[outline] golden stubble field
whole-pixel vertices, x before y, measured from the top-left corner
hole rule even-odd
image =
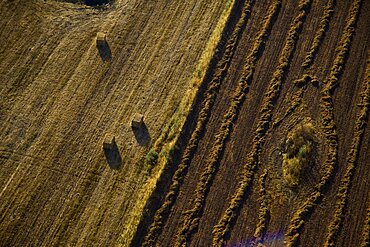
[[[145,186],[151,178],[145,168],[144,157],[179,107],[184,94],[192,87],[191,79],[207,43],[226,7],[221,1],[115,1],[113,5],[102,9],[63,2],[34,0],[28,1],[11,1],[5,0],[0,2],[0,136],[0,246],[111,246],[115,244],[128,245],[134,233],[149,190]],[[122,158],[122,166],[118,169],[111,169],[107,163],[103,151],[103,141],[106,135],[114,135]],[[145,128],[136,133],[130,128],[130,121],[136,112],[144,115]],[[101,53],[97,48],[95,38],[99,30],[106,33],[109,47]]]

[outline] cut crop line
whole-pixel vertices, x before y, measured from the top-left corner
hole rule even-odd
[[[323,38],[324,38],[329,26],[330,20],[333,14],[336,0],[328,0],[324,9],[323,15],[322,16],[320,20],[320,24],[319,28],[316,33],[311,47],[309,51],[307,53],[304,61],[302,65],[302,67],[306,68],[310,67],[313,62],[322,42]]]
[[[220,86],[226,74],[229,67],[239,39],[244,28],[238,21],[238,24],[234,30],[232,36],[227,42],[225,50],[221,59],[218,63],[216,67],[213,79],[209,84],[204,97],[196,126],[187,145],[177,170],[175,171],[169,191],[167,193],[162,205],[155,214],[153,223],[150,225],[148,233],[142,246],[155,246],[158,238],[161,233],[179,193],[182,184],[189,167],[194,154],[197,148],[200,139],[207,123]],[[251,0],[245,6],[246,10],[251,8]]]
[[[215,143],[213,146],[211,154],[207,159],[206,164],[196,188],[195,197],[192,203],[193,208],[185,212],[182,217],[182,226],[177,235],[176,245],[181,246],[186,244],[190,239],[192,234],[197,230],[204,206],[206,198],[214,177],[218,169],[220,160],[227,141],[232,131],[232,127],[238,116],[241,107],[249,90],[249,85],[251,84],[256,64],[256,63],[263,53],[261,51],[270,33],[272,25],[281,5],[281,1],[273,1],[264,19],[262,28],[256,37],[251,51],[246,58],[246,62],[244,66],[243,73],[234,92],[228,109],[223,118],[222,124],[215,137]],[[247,13],[244,9],[245,15],[249,14],[249,8]],[[243,21],[241,25],[245,25]]]
[[[326,236],[325,246],[330,247],[334,246],[338,235],[341,228],[344,216],[348,201],[349,191],[351,187],[353,178],[356,168],[358,161],[361,144],[367,123],[369,113],[370,95],[370,55],[367,61],[366,75],[362,91],[360,107],[361,107],[356,120],[354,131],[354,137],[352,141],[352,145],[347,157],[347,168],[344,177],[342,178],[337,196],[336,207],[333,217],[328,229],[329,229],[327,237]]]
[[[368,202],[367,213],[366,218],[364,222],[362,237],[361,247],[368,247],[370,244],[370,202]]]
[[[305,58],[304,62],[302,63],[302,67],[306,70],[310,69],[314,61],[315,57],[324,38],[329,25],[329,22],[334,11],[335,4],[336,0],[328,0],[321,18],[320,25],[315,35],[313,43]],[[294,82],[296,86],[301,87],[297,94],[298,98],[294,96],[290,109],[286,112],[282,118],[274,123],[272,129],[276,127],[298,107],[302,102],[302,97],[307,87],[305,86],[311,81],[314,85],[319,83],[318,79],[308,74],[303,74],[302,78],[298,79]]]
[[[322,119],[322,128],[328,144],[328,153],[324,164],[325,172],[315,190],[298,210],[294,214],[286,233],[285,246],[297,246],[302,228],[303,228],[305,221],[311,214],[323,195],[324,189],[328,186],[333,175],[333,170],[337,164],[338,148],[338,137],[336,131],[336,126],[334,120],[334,112],[332,95],[341,75],[342,75],[352,39],[355,29],[354,27],[358,16],[362,0],[355,0],[352,4],[349,14],[347,18],[347,23],[337,48],[337,54],[329,75],[321,92],[320,103],[320,112]]]
[[[213,246],[222,246],[225,240],[226,236],[230,231],[233,223],[236,219],[239,211],[246,198],[245,197],[247,191],[250,187],[256,169],[258,165],[259,155],[265,140],[265,136],[269,128],[275,104],[280,94],[284,77],[287,72],[296,44],[306,16],[311,6],[312,0],[300,0],[298,8],[298,12],[291,25],[282,51],[279,57],[279,64],[270,82],[268,90],[265,94],[261,113],[253,139],[252,149],[248,156],[247,161],[244,166],[239,186],[232,197],[226,210],[216,226],[213,228]]]
[[[259,195],[258,202],[260,206],[259,209],[257,226],[255,231],[254,236],[256,239],[256,244],[261,243],[263,243],[264,237],[267,229],[268,221],[269,223],[270,212],[267,206],[268,206],[267,200],[266,189],[266,179],[268,174],[268,170],[266,168],[263,173],[260,177],[259,184],[260,188],[259,191]]]

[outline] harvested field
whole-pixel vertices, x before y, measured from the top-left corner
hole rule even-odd
[[[367,65],[369,34],[368,22],[370,5],[368,1],[341,2],[337,1],[283,1],[265,37],[267,43],[258,50],[258,59],[251,59],[251,55],[258,44],[257,36],[263,32],[262,20],[268,17],[273,5],[280,2],[275,0],[245,1],[243,6],[250,11],[244,30],[241,34],[226,75],[222,81],[203,134],[198,137],[196,150],[190,160],[186,155],[187,169],[182,173],[180,182],[176,179],[176,194],[171,194],[171,204],[166,204],[166,213],[161,213],[161,227],[149,232],[143,245],[174,246],[216,246],[263,243],[267,246],[358,246],[366,235],[367,204],[369,199],[367,157],[369,152],[367,118],[366,87],[368,79],[365,73]],[[311,157],[311,166],[300,179],[301,183],[292,189],[283,178],[282,159],[287,135],[296,126],[306,122],[314,127],[314,148]],[[150,229],[156,225],[159,218],[154,217]],[[215,78],[220,73],[217,66],[214,71]],[[245,82],[245,75],[249,72],[251,78]],[[245,89],[239,88],[246,83]]]
[[[0,110],[0,246],[258,246],[365,246],[369,243],[370,161],[370,129],[368,121],[370,102],[370,1],[301,0],[181,1],[103,1],[111,4],[91,7],[96,1],[25,1],[15,0],[0,3]],[[294,184],[285,180],[283,161],[286,157],[293,172]],[[310,126],[309,130],[292,135],[300,126]],[[135,127],[130,128],[134,116],[139,116]]]
[[[63,1],[6,1],[0,3],[1,18],[0,23],[0,122],[0,232],[1,246],[111,246],[117,243],[127,247],[132,238],[141,215],[144,186],[150,177],[145,170],[143,158],[179,106],[181,98],[190,86],[190,82],[199,60],[225,6],[221,1],[122,1],[113,1],[111,6],[95,8]],[[120,169],[112,169],[107,163],[103,150],[103,142],[106,135],[114,135],[122,161]],[[144,115],[145,128],[138,131],[131,129],[130,124],[136,111]],[[96,46],[95,38],[98,32],[106,32],[107,47]]]

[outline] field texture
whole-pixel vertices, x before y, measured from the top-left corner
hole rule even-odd
[[[141,207],[145,185],[150,177],[145,166],[144,157],[178,107],[196,68],[198,62],[225,6],[222,1],[123,1],[115,1],[111,7],[95,8],[69,3],[74,1],[17,1],[0,0],[0,93],[0,246],[112,246],[116,244],[127,246],[135,232],[135,222],[140,220]],[[118,169],[112,169],[107,163],[103,150],[103,141],[106,135],[114,135],[123,163]],[[139,131],[131,129],[130,122],[135,112],[143,114],[145,126]],[[96,47],[96,34],[101,31],[107,34],[107,47]]]
[[[146,246],[254,246],[261,244],[268,246],[366,246],[370,243],[368,231],[370,190],[369,158],[370,144],[369,128],[367,124],[369,111],[369,75],[370,1],[315,1],[311,0],[289,1],[270,0],[252,1],[237,1],[238,9],[232,13],[236,20],[230,27],[228,39],[204,93],[195,128],[172,179],[172,183],[160,209],[155,213],[142,244]]]
[[[0,246],[327,246],[369,246],[370,198],[370,129],[368,121],[370,106],[370,0],[341,1],[335,0],[237,0],[219,1],[197,0],[176,1],[164,0],[118,0],[107,6],[97,8],[74,3],[80,1],[2,0],[0,4],[0,199]],[[115,136],[122,163],[118,168],[108,163],[103,151],[103,142],[108,135]],[[145,125],[139,130],[130,128],[130,122],[135,113],[143,113]],[[96,32],[106,32],[107,43],[103,46],[96,46]]]

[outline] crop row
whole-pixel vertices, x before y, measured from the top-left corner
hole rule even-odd
[[[324,11],[320,21],[319,29],[317,31],[314,37],[314,39],[310,49],[307,53],[304,61],[302,65],[302,67],[306,68],[310,67],[319,49],[321,43],[324,37],[329,25],[330,20],[334,11],[335,4],[336,0],[328,0],[324,9]]]
[[[355,0],[352,4],[347,20],[347,23],[338,46],[335,59],[329,75],[321,92],[320,103],[320,112],[322,119],[322,127],[324,135],[327,141],[328,147],[327,156],[324,165],[325,171],[319,183],[316,187],[315,190],[295,213],[286,232],[285,246],[296,246],[298,243],[299,237],[305,221],[312,213],[316,205],[318,204],[322,197],[324,189],[328,186],[337,162],[338,148],[338,137],[336,131],[336,126],[334,121],[333,102],[332,96],[335,88],[344,69],[345,62],[348,55],[351,42],[355,30],[354,28],[358,15],[362,0]]]
[[[240,181],[237,189],[232,197],[228,207],[219,221],[219,223],[213,228],[213,245],[218,246],[222,246],[226,237],[230,232],[232,223],[236,220],[239,211],[245,199],[245,195],[251,184],[258,162],[260,152],[265,141],[265,136],[270,126],[273,112],[282,87],[284,77],[287,71],[301,30],[306,16],[312,3],[312,0],[300,0],[298,8],[298,12],[291,25],[281,54],[280,54],[278,67],[274,73],[269,85],[268,91],[265,94],[262,106],[261,113],[253,139],[252,149],[248,156],[247,161],[244,166]]]
[[[360,147],[361,147],[361,142],[366,128],[369,111],[370,97],[370,57],[367,62],[366,76],[365,81],[363,87],[361,103],[360,104],[361,108],[358,114],[357,119],[355,123],[354,133],[354,137],[352,141],[352,145],[347,157],[347,166],[345,174],[341,181],[339,189],[337,196],[336,207],[334,214],[333,219],[329,226],[328,234],[325,242],[325,246],[335,246],[335,241],[340,230],[348,201],[348,197],[351,184],[358,160]]]
[[[361,247],[368,247],[370,244],[370,204],[368,201],[367,213],[363,228],[362,238]]]
[[[261,55],[261,50],[263,47],[270,32],[273,22],[273,20],[280,7],[281,1],[273,1],[273,3],[270,7],[266,17],[264,18],[262,30],[256,36],[252,49],[248,55],[244,66],[243,73],[240,79],[231,99],[230,105],[223,119],[221,126],[216,135],[214,145],[211,153],[206,162],[205,168],[202,173],[195,192],[195,197],[193,203],[194,207],[184,213],[182,219],[182,227],[178,232],[176,244],[180,246],[186,243],[190,239],[193,232],[197,229],[207,194],[212,183],[213,178],[216,173],[225,145],[232,131],[233,123],[236,119],[245,97],[248,92],[250,84],[252,80],[256,62]]]
[[[198,144],[209,118],[210,113],[216,97],[216,95],[230,65],[231,59],[235,51],[236,45],[244,28],[247,17],[245,15],[249,13],[252,6],[252,1],[249,0],[245,5],[244,12],[243,21],[237,25],[227,42],[225,50],[221,59],[218,63],[212,80],[209,84],[202,102],[202,105],[194,131],[193,131],[188,144],[185,149],[178,167],[173,176],[171,185],[161,206],[155,214],[153,223],[150,225],[148,233],[145,239],[144,246],[154,246],[157,241],[158,237],[161,233],[179,193],[181,186],[186,175],[193,156],[197,148]]]
[[[256,244],[264,242],[263,241],[263,239],[267,229],[267,225],[269,220],[270,214],[269,210],[267,206],[268,205],[267,201],[266,186],[266,181],[267,175],[268,173],[266,169],[265,169],[260,177],[259,184],[259,196],[258,200],[259,206],[258,221],[254,235],[256,239]]]

